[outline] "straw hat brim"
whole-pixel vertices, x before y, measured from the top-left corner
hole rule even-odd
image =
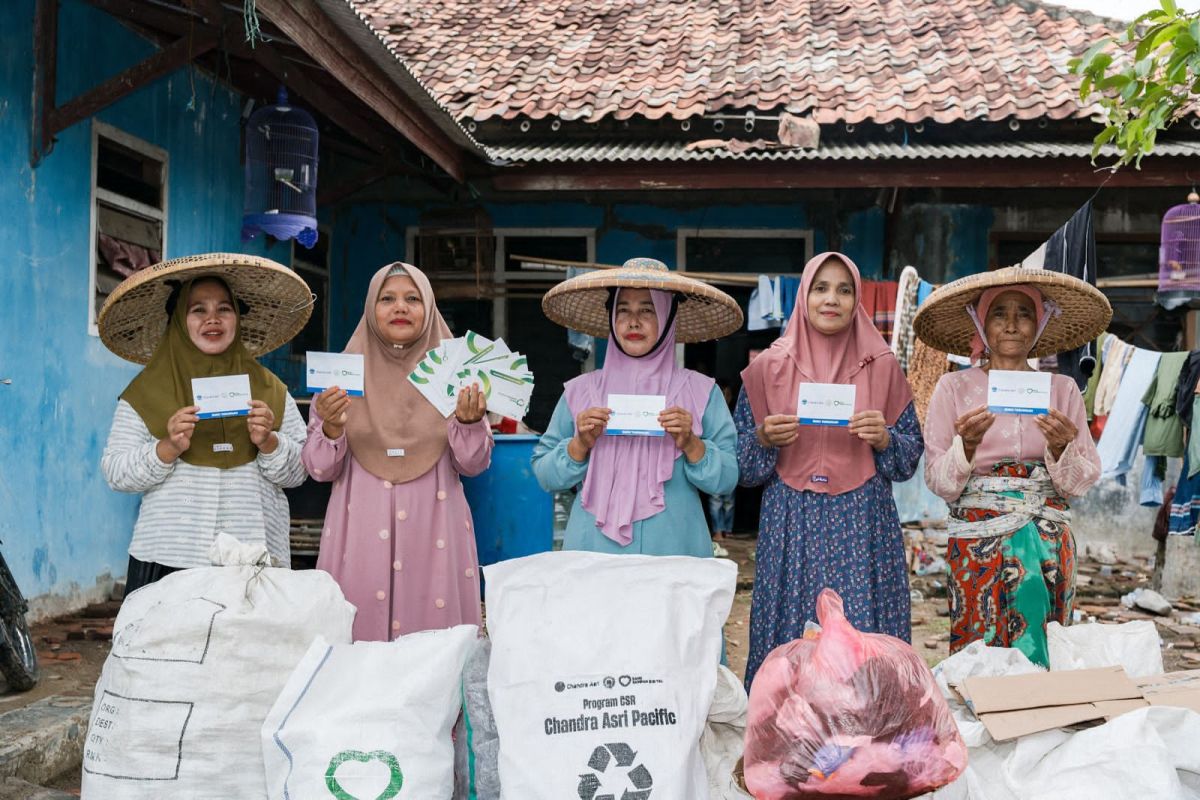
[[[676,293],[680,298],[676,321],[676,340],[680,343],[691,343],[717,339],[738,330],[743,324],[744,316],[736,300],[716,287],[673,271],[635,267],[592,271],[567,280],[554,287],[543,297],[542,308],[548,318],[564,327],[599,338],[607,338],[610,332],[610,317],[606,305],[611,288],[642,288]]]
[[[310,317],[315,299],[305,281],[287,267],[265,258],[243,254],[209,253],[168,260],[143,269],[123,281],[109,296],[101,309],[97,323],[102,342],[118,356],[139,364],[148,363],[166,330],[168,320],[166,303],[174,284],[204,276],[215,276],[224,279],[237,298],[249,307],[239,324],[242,341],[250,354],[256,357],[278,348],[299,333]]]
[[[1075,349],[1097,338],[1107,327],[1112,317],[1112,308],[1105,295],[1089,283],[1063,273],[1047,270],[1010,267],[969,276],[943,286],[934,291],[918,311],[914,321],[915,332],[927,345],[944,352],[963,356],[971,354],[971,341],[977,331],[965,308],[975,304],[987,288],[1025,284],[1035,288],[1061,308],[1062,313],[1050,320],[1030,353],[1030,357],[1037,358]]]

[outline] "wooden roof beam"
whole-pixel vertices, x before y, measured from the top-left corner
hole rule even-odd
[[[303,47],[320,65],[460,183],[465,178],[465,160],[463,152],[430,121],[424,111],[403,94],[393,81],[340,30],[332,22],[314,0],[257,0],[257,8],[293,41]]]
[[[771,190],[893,187],[908,188],[940,187],[989,189],[1016,188],[1145,187],[1184,187],[1189,159],[1173,157],[1147,157],[1139,170],[1125,168],[1113,174],[1097,169],[1084,158],[931,160],[895,162],[879,161],[715,163],[676,162],[664,163],[567,163],[491,169],[493,187],[499,191],[624,191]]]

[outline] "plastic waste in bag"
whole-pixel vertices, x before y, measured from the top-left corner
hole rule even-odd
[[[869,797],[884,800],[911,798],[952,782],[966,766],[967,752],[949,709],[928,667],[911,646],[891,636],[858,632],[844,617],[842,599],[828,588],[817,599],[817,613],[821,631],[808,630],[803,638],[778,647],[768,655],[751,686],[745,756],[745,781],[757,800],[796,800],[829,797]]]

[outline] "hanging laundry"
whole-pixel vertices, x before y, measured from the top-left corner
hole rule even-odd
[[[1102,478],[1115,478],[1121,485],[1125,485],[1126,475],[1130,470],[1143,437],[1148,410],[1141,400],[1155,376],[1160,357],[1160,353],[1134,348],[1134,352],[1122,376],[1113,406],[1097,448],[1103,467]]]
[[[758,287],[753,290],[748,304],[747,319],[747,330],[754,331],[780,327],[783,319],[781,299],[777,295],[777,283],[765,275],[758,275]]]
[[[1190,428],[1192,424],[1192,409],[1200,378],[1200,349],[1190,352],[1181,373],[1176,391],[1176,398],[1175,402],[1176,412],[1185,426]]]
[[[902,370],[907,370],[915,336],[913,321],[918,307],[917,296],[921,279],[913,266],[906,266],[900,276],[896,302],[896,321],[893,329],[890,345]]]
[[[1200,520],[1200,436],[1191,435],[1185,453],[1180,478],[1170,505],[1170,517],[1168,529],[1170,534],[1193,534],[1198,520]],[[1200,405],[1200,396],[1193,396],[1192,418],[1194,418]]]
[[[1147,455],[1144,460],[1139,497],[1139,504],[1144,507],[1158,507],[1164,503],[1163,487],[1166,471],[1166,459],[1159,455]]]
[[[1106,343],[1110,351],[1104,355],[1104,368],[1097,386],[1094,402],[1094,414],[1098,417],[1109,416],[1121,384],[1122,377],[1135,350],[1133,346],[1127,344],[1115,336],[1110,336]]]
[[[886,341],[890,341],[895,320],[897,294],[899,283],[894,281],[862,281],[862,295],[861,302],[877,329]]]
[[[1096,282],[1096,253],[1092,201],[1088,200],[1081,208],[1042,245],[1022,262],[1022,266],[1029,268],[1041,268],[1067,274],[1085,281],[1094,286]],[[1094,344],[1090,342],[1075,350],[1059,354],[1058,372],[1073,378],[1082,391],[1096,366]]]
[[[777,306],[782,309],[783,323],[785,328],[794,310],[796,299],[800,289],[800,275],[783,275],[776,278],[775,284],[776,288]]]
[[[929,404],[938,381],[951,368],[946,353],[933,349],[917,338],[914,343],[913,351],[910,361],[907,376],[914,398],[915,409],[920,425],[924,426]]]
[[[1097,361],[1096,367],[1089,378],[1083,394],[1086,414],[1089,423],[1095,419],[1094,409],[1095,395],[1103,369],[1106,348],[1105,341],[1109,334],[1103,333],[1097,338],[1095,350]]]
[[[1187,352],[1162,353],[1155,375],[1142,399],[1143,404],[1149,408],[1143,441],[1143,449],[1146,456],[1164,456],[1174,458],[1182,457],[1184,451],[1183,424],[1176,412],[1176,391],[1182,369],[1188,357]]]
[[[917,304],[918,308],[925,302],[935,289],[935,285],[922,279],[919,284],[917,298]]]

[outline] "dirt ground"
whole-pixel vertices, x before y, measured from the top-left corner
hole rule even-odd
[[[1140,586],[1150,586],[1154,566],[1142,557],[1117,558],[1107,565],[1083,556],[1079,562],[1076,606],[1078,622],[1091,621],[1112,624],[1141,619],[1154,619],[1162,639],[1164,667],[1168,671],[1200,668],[1200,626],[1185,623],[1183,619],[1200,610],[1198,598],[1171,598],[1175,608],[1170,616],[1162,617],[1122,606],[1120,598]],[[36,689],[24,694],[5,693],[0,684],[0,714],[51,695],[90,696],[110,646],[113,622],[120,603],[110,602],[89,607],[78,614],[37,625],[33,632],[41,663],[41,679]],[[912,566],[934,567],[936,574],[922,575],[910,573],[912,596],[912,644],[928,663],[933,666],[949,655],[949,624],[945,575],[937,570],[936,560],[945,554],[936,531],[906,530]],[[748,650],[755,539],[739,536],[722,542],[739,568],[736,596],[725,629],[727,656],[731,670],[743,677]],[[55,783],[55,788],[78,793],[78,774],[67,774]]]

